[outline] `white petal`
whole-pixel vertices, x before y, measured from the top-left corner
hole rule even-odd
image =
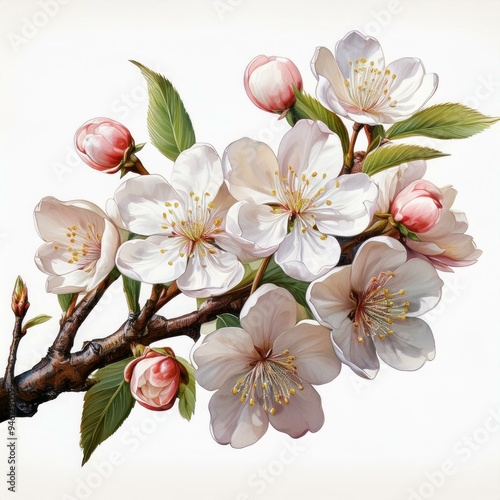
[[[285,213],[274,213],[272,208],[266,205],[258,205],[252,202],[239,202],[232,207],[228,212],[227,217],[226,229],[229,233],[241,238],[249,244],[244,244],[244,250],[252,254],[256,257],[264,257],[269,255],[276,251],[276,250],[287,234],[289,214]]]
[[[84,270],[75,270],[63,275],[52,275],[47,278],[46,291],[50,293],[60,294],[71,293],[78,293],[90,291],[89,285],[91,278]]]
[[[374,340],[378,355],[387,364],[394,368],[401,370],[417,370],[428,360],[434,359],[435,353],[435,345],[432,331],[425,321],[415,318],[409,318],[405,321],[399,321],[394,323],[394,334],[388,335],[382,340],[375,336]]]
[[[311,67],[314,74],[318,80],[318,86],[324,88],[323,93],[329,85],[331,88],[331,94],[334,99],[346,102],[352,102],[350,97],[346,91],[345,80],[339,69],[337,62],[331,51],[324,47],[318,47],[311,63]]]
[[[337,264],[340,257],[340,246],[337,240],[332,236],[326,236],[315,230],[304,226],[297,218],[293,230],[289,233],[280,245],[275,255],[275,262],[290,276],[296,279],[306,281],[311,281],[325,274],[329,271]],[[303,233],[302,229],[307,229]]]
[[[272,348],[275,340],[282,332],[291,328],[297,323],[297,304],[291,294],[286,290],[271,284],[264,284],[257,289],[248,299],[242,309],[240,316],[241,327],[252,336],[255,346],[260,348],[265,353]]]
[[[96,232],[102,233],[104,229],[104,220],[106,217],[105,213],[98,207],[92,203],[81,200],[62,202],[53,197],[44,197],[34,210],[34,217],[37,230],[42,239],[49,242],[60,243],[67,243],[66,235],[68,228],[75,225],[80,228],[87,227],[87,224],[93,224]]]
[[[324,420],[324,415],[321,404],[321,398],[315,389],[309,383],[305,382],[303,384],[304,389],[296,392],[294,395],[290,396],[288,404],[277,404],[274,406],[276,413],[268,418],[272,426],[279,431],[287,434],[294,438],[299,438],[308,432],[316,432],[323,426]]]
[[[396,240],[389,237],[382,236],[372,238],[362,244],[356,254],[352,266],[352,272],[351,281],[353,289],[359,291],[364,290],[372,277],[377,277],[381,272],[394,271],[406,261],[407,255],[404,246]]]
[[[421,259],[411,259],[405,263],[396,270],[396,276],[388,282],[388,286],[392,293],[397,294],[399,290],[404,289],[405,291],[404,297],[410,304],[408,308],[408,316],[419,316],[429,311],[437,305],[441,297],[441,290],[444,283],[439,277],[434,267],[429,263]]]
[[[334,89],[332,85],[329,80],[322,76],[319,76],[317,85],[316,90],[316,96],[319,101],[323,106],[337,114],[341,116],[347,116],[347,111],[337,97]]]
[[[318,230],[326,234],[333,234],[339,236],[353,236],[361,233],[368,225],[373,215],[375,202],[377,198],[378,191],[377,187],[366,174],[358,173],[347,175],[343,175],[334,181],[329,182],[321,200],[323,204],[311,211],[316,217],[316,223]],[[325,204],[328,199],[329,205]]]
[[[242,448],[254,444],[264,435],[267,430],[269,421],[267,413],[262,410],[260,403],[250,407],[248,401],[240,403],[240,396],[232,393],[232,389],[236,383],[237,377],[233,380],[228,380],[212,397],[209,404],[209,409],[211,416],[211,429],[215,440],[220,444],[230,444],[235,448]]]
[[[347,318],[339,328],[332,330],[331,335],[332,340],[335,350],[341,361],[345,363],[357,374],[365,378],[373,379],[377,374],[380,366],[372,339],[365,337],[362,343],[358,341],[358,336],[351,320]]]
[[[387,68],[391,73],[396,75],[396,76],[388,94],[391,96],[391,100],[396,100],[405,99],[412,96],[416,90],[420,87],[423,78],[425,74],[425,70],[422,63],[419,59],[411,57],[407,57],[396,60],[390,63]]]
[[[305,380],[313,384],[324,384],[333,380],[340,372],[341,368],[341,364],[334,351],[330,338],[330,329],[318,325],[310,321],[303,321],[291,329],[285,331],[277,337],[274,343],[273,351],[279,353],[288,350],[296,359],[292,362],[296,365],[298,374],[302,380]]]
[[[162,234],[167,235],[171,234],[171,231],[161,227],[166,223],[162,215],[167,209],[164,203],[169,202],[180,202],[180,197],[168,182],[162,177],[158,175],[146,175],[133,178],[122,184],[117,190],[114,196],[122,220],[126,228],[137,234],[146,235]]]
[[[385,67],[385,61],[382,49],[378,41],[372,37],[367,37],[356,31],[352,31],[345,36],[342,40],[337,43],[335,50],[335,54],[338,65],[342,74],[346,78],[350,77],[351,67],[350,62],[355,63],[355,61],[364,58],[369,62],[374,61],[374,66],[383,71]]]
[[[287,178],[289,167],[292,167],[299,178],[304,174],[307,178],[315,171],[318,179],[324,174],[329,176],[340,171],[343,164],[343,152],[339,137],[328,129],[321,121],[299,120],[293,128],[285,134],[280,144],[277,156],[281,175]]]
[[[194,250],[194,256],[189,258],[186,270],[177,280],[177,284],[184,294],[191,297],[206,297],[224,293],[238,284],[244,276],[244,268],[235,255],[217,248],[212,245],[199,243]]]
[[[276,199],[272,192],[275,187],[275,173],[278,169],[278,163],[276,157],[271,149],[267,144],[246,138],[242,138],[228,146],[223,157],[223,163],[224,175],[228,182],[231,194],[238,200],[252,200],[257,203],[275,203]]]
[[[339,328],[351,311],[355,309],[356,305],[355,301],[350,297],[351,289],[351,266],[336,267],[328,274],[312,282],[307,291],[306,298],[316,319],[323,325],[332,328]]]
[[[147,283],[165,283],[170,282],[178,278],[186,270],[187,260],[185,242],[182,238],[166,238],[153,236],[145,240],[133,240],[125,242],[119,249],[116,259],[116,264],[120,272],[133,279]],[[184,257],[179,256],[184,253]]]
[[[211,197],[215,197],[223,181],[222,167],[220,159],[217,153],[211,145],[197,143],[190,148],[180,153],[175,162],[172,173],[171,182],[177,192],[184,194],[184,202],[190,200],[192,196],[197,196],[201,199],[205,199],[208,192]]]
[[[196,381],[203,387],[208,390],[214,390],[218,389],[230,378],[236,375],[250,370],[250,363],[258,358],[251,335],[240,328],[227,327],[218,330],[206,336],[202,344],[193,352],[193,357],[197,367],[195,374]]]

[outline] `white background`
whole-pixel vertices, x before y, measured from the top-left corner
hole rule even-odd
[[[9,296],[18,273],[29,285],[32,316],[43,313],[53,315],[53,320],[30,331],[20,346],[17,374],[29,368],[43,356],[56,331],[59,312],[56,297],[44,293],[45,277],[34,265],[33,256],[41,242],[32,223],[32,208],[47,194],[65,200],[84,198],[103,206],[119,184],[119,178],[95,172],[75,159],[72,147],[74,130],[94,116],[108,116],[126,124],[138,142],[148,141],[145,118],[147,102],[141,75],[127,60],[135,59],[167,76],[179,90],[194,124],[198,141],[212,143],[221,154],[229,143],[245,135],[277,145],[289,126],[252,106],[244,91],[241,78],[247,63],[258,54],[289,56],[301,70],[306,91],[314,93],[314,79],[308,66],[317,45],[334,48],[335,43],[354,27],[380,39],[388,61],[407,56],[421,57],[429,71],[440,75],[440,85],[431,102],[464,102],[489,115],[500,115],[499,19],[500,5],[497,1],[322,1],[206,0],[202,1],[46,0],[47,15],[40,0],[0,0],[1,115],[0,288],[0,373],[5,369],[12,322]],[[474,239],[484,252],[478,264],[446,276],[443,302],[427,317],[434,330],[438,356],[416,373],[401,373],[384,366],[375,380],[367,383],[345,369],[333,383],[320,387],[327,421],[321,431],[296,441],[271,429],[256,445],[240,451],[218,445],[210,436],[207,405],[210,394],[200,389],[196,413],[190,424],[182,420],[175,409],[162,415],[137,406],[120,431],[97,449],[87,466],[80,468],[79,428],[83,394],[65,394],[42,406],[32,419],[18,419],[18,470],[16,498],[40,500],[166,498],[221,500],[268,499],[405,500],[432,499],[440,500],[499,499],[500,429],[498,369],[498,137],[500,125],[465,141],[442,142],[427,140],[422,143],[453,154],[430,163],[427,178],[439,185],[452,184],[459,190],[455,208],[466,211]],[[75,344],[110,333],[125,319],[126,307],[118,285],[111,290],[79,334]],[[168,174],[172,165],[149,144],[139,155],[149,171]],[[7,428],[0,425],[0,499],[12,498],[7,489]],[[180,339],[169,344],[181,355],[188,356],[191,342]],[[177,301],[174,313],[188,311],[192,303]]]

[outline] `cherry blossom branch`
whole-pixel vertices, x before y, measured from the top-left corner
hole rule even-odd
[[[86,342],[80,351],[72,353],[55,351],[50,349],[45,357],[33,367],[15,378],[12,385],[16,387],[16,416],[29,417],[35,414],[39,405],[56,398],[61,393],[71,391],[83,391],[89,388],[89,376],[97,369],[110,363],[115,362],[130,356],[132,344],[137,343],[148,345],[156,341],[183,335],[190,337],[195,341],[200,337],[199,329],[203,323],[215,319],[217,315],[229,312],[237,315],[249,294],[249,286],[219,297],[209,298],[198,310],[173,319],[168,319],[154,313],[161,293],[156,289],[139,314],[138,319],[130,318],[113,333],[107,337]],[[0,379],[0,422],[9,418],[8,392]]]
[[[347,174],[351,173],[352,165],[354,157],[354,149],[359,132],[363,128],[363,124],[355,122],[353,126],[353,132],[350,141],[349,148],[348,152],[346,156],[346,164],[340,173],[347,173]]]

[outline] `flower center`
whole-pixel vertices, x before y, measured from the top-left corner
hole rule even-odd
[[[223,231],[221,227],[223,219],[213,212],[214,204],[210,200],[211,194],[206,192],[202,197],[192,192],[190,194],[190,202],[184,206],[175,201],[165,201],[165,210],[162,214],[163,221],[160,228],[164,230],[170,229],[171,237],[179,237],[184,239],[186,244],[179,253],[180,257],[188,256],[193,257],[193,250],[198,247],[203,247],[204,242],[212,243],[215,236]]]
[[[353,322],[357,332],[357,338],[360,343],[364,343],[364,337],[370,337],[376,335],[382,340],[388,335],[394,334],[393,326],[394,320],[405,320],[411,302],[404,299],[405,291],[406,290],[402,289],[395,293],[391,293],[387,287],[387,283],[396,275],[392,272],[382,272],[376,277],[372,277],[369,286],[362,292],[351,291],[351,297],[357,304],[355,309],[351,312],[350,317]]]
[[[389,107],[395,107],[397,103],[389,94],[393,83],[396,78],[396,74],[387,69],[380,69],[376,66],[374,61],[367,62],[366,58],[362,58],[354,62],[350,60],[351,72],[350,78],[345,80],[345,85],[352,100],[360,109],[367,111],[377,107],[386,101],[390,102]]]
[[[265,356],[261,355],[262,359],[255,362],[251,370],[242,378],[238,380],[232,391],[235,395],[239,394],[241,403],[248,401],[249,405],[254,406],[258,401],[264,410],[272,415],[276,413],[275,404],[285,405],[289,403],[289,397],[295,394],[296,390],[303,390],[300,377],[298,375],[297,369],[293,362],[295,358],[287,349],[280,354],[274,356],[271,351]]]
[[[62,251],[61,259],[65,260],[70,264],[75,264],[79,269],[83,269],[85,272],[89,273],[95,269],[95,266],[101,255],[101,235],[97,230],[94,224],[88,223],[86,228],[76,225],[68,227],[65,236],[67,240],[67,246],[64,247],[63,238],[61,238],[61,244],[54,244],[54,249]]]

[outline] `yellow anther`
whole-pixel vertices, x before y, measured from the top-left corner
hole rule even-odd
[[[394,330],[389,330],[386,332],[390,335],[394,334]]]
[[[275,410],[273,406],[269,411],[270,414],[273,415],[275,414]]]
[[[357,339],[359,343],[362,343],[360,344],[364,343],[364,339],[363,338],[359,336]]]
[[[289,354],[289,350],[287,348],[284,352],[283,350],[283,354],[288,355]]]
[[[165,220],[167,218],[167,214],[164,212],[163,211],[162,216]]]
[[[313,178],[317,176],[317,172],[313,172],[311,175]]]
[[[160,249],[160,251],[163,255],[166,251],[165,249]]]
[[[162,225],[161,227],[162,229],[166,229],[169,227],[166,225]]]
[[[172,260],[171,262],[170,260],[168,263],[169,266],[172,266],[173,264]]]
[[[273,196],[276,196],[277,193],[276,190],[272,189],[274,190],[271,191]]]
[[[178,208],[179,207],[179,203],[175,202],[174,203],[174,208]]]
[[[165,206],[167,207],[171,207],[172,206],[170,202],[165,202]]]
[[[206,192],[205,195],[206,197],[210,197],[212,195],[210,193]]]
[[[59,246],[58,245],[54,245],[53,249],[54,248],[56,250],[60,249],[59,248]]]
[[[292,388],[288,390],[289,395],[294,395],[295,393],[295,389]]]
[[[302,233],[306,233],[307,230],[304,226],[301,230]]]
[[[209,253],[213,255],[217,253],[216,249],[212,248],[210,248],[208,249]]]
[[[401,289],[399,292],[399,294],[404,295],[406,293],[405,289]]]
[[[331,206],[332,204],[331,200],[326,200],[326,205]]]
[[[216,227],[220,226],[222,222],[222,218],[218,218],[214,220],[214,224]]]
[[[386,335],[384,334],[379,334],[379,337],[381,340],[385,339]]]
[[[179,255],[182,259],[185,255],[185,253],[184,252],[180,252]]]
[[[289,403],[289,399],[286,397],[284,397],[283,402],[284,404],[288,404]]]
[[[355,328],[359,327],[359,323],[358,322],[354,322],[354,327],[357,327]]]
[[[255,405],[255,401],[252,397],[249,402],[250,407],[251,406],[254,406]]]
[[[238,389],[235,387],[233,387],[232,392],[233,394],[237,394],[238,393]]]
[[[319,238],[323,241],[327,239],[327,236],[322,234],[322,235],[319,236]]]

